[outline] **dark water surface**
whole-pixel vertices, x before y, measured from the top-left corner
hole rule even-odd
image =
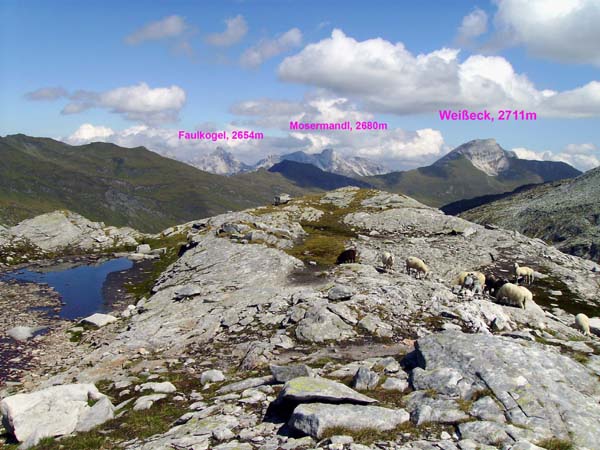
[[[97,312],[106,312],[107,307],[103,294],[103,286],[109,274],[115,272],[127,270],[133,266],[133,262],[126,258],[119,258],[92,265],[84,265],[66,268],[54,267],[46,267],[37,271],[24,269],[0,275],[1,280],[15,280],[39,283],[45,283],[52,287],[61,295],[64,305],[59,314],[61,318],[70,320],[85,317]]]

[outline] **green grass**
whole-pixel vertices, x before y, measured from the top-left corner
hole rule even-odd
[[[287,253],[305,262],[314,261],[320,266],[330,266],[335,264],[337,257],[346,247],[350,240],[357,237],[357,232],[342,221],[346,215],[357,211],[361,208],[360,203],[375,193],[371,190],[361,189],[356,192],[352,201],[347,207],[340,208],[328,203],[320,203],[321,195],[305,197],[303,206],[309,206],[325,212],[317,221],[304,221],[300,223],[308,235],[300,242],[290,249],[286,250]]]
[[[159,276],[173,263],[179,258],[178,253],[180,246],[186,242],[185,236],[181,234],[175,234],[167,237],[148,239],[144,239],[141,243],[149,244],[153,249],[165,247],[166,251],[161,255],[159,259],[153,262],[151,268],[142,281],[133,284],[129,283],[125,283],[125,288],[129,293],[134,295],[137,300],[151,295],[151,291]]]
[[[569,440],[560,439],[556,438],[546,439],[541,441],[536,444],[537,445],[548,450],[575,450],[575,446],[573,442]]]

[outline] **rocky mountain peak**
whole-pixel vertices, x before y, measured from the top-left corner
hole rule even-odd
[[[465,157],[477,168],[490,176],[496,176],[506,170],[510,167],[510,159],[517,157],[515,153],[504,150],[494,139],[476,139],[461,145],[436,162],[436,164],[443,164],[450,160],[456,159],[460,157]]]
[[[231,175],[236,173],[248,171],[250,167],[239,160],[230,152],[221,147],[217,147],[213,152],[191,159],[188,163],[197,168],[204,171],[222,175]]]

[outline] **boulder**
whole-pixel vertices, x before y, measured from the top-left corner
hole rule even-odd
[[[314,306],[306,312],[303,319],[299,321],[296,331],[296,336],[301,340],[320,343],[330,340],[344,340],[351,337],[355,334],[351,326],[341,319],[338,315],[333,313],[325,306]]]
[[[95,326],[99,328],[118,320],[117,318],[111,315],[107,314],[96,313],[81,320],[80,323],[87,324]]]
[[[156,393],[171,393],[176,392],[176,387],[172,383],[168,382],[148,382],[141,385],[140,388],[141,391],[150,390]]]
[[[210,369],[212,370],[205,371],[201,374],[200,379],[202,385],[204,385],[208,383],[220,382],[225,380],[225,377],[222,371],[215,369]]]
[[[278,397],[278,402],[290,402],[294,403],[315,402],[347,403],[358,404],[368,404],[377,402],[378,401],[355,391],[344,384],[323,378],[300,377],[288,381],[284,386]]]
[[[151,394],[153,395],[148,395],[140,397],[135,401],[133,409],[134,411],[149,409],[153,404],[155,402],[166,398],[166,394]]]
[[[370,370],[366,367],[360,367],[354,376],[351,384],[353,388],[360,390],[364,390],[373,389],[378,385],[380,379],[379,375],[375,372]]]
[[[141,244],[136,247],[136,253],[144,254],[148,254],[151,252],[151,248],[149,244]]]
[[[328,299],[333,301],[344,300],[350,299],[352,297],[353,293],[352,289],[346,286],[342,285],[337,285],[330,289],[327,295]]]
[[[5,398],[0,403],[3,424],[18,442],[27,442],[28,447],[34,445],[42,438],[66,435],[78,430],[87,430],[112,418],[114,409],[107,397],[100,393],[93,384],[69,384],[56,386],[26,394],[18,394]],[[98,401],[90,407],[88,401]]]
[[[309,404],[302,404],[296,407],[287,424],[292,428],[319,440],[328,429],[339,427],[355,431],[366,429],[381,431],[391,430],[409,420],[409,415],[404,409],[397,410],[374,406],[352,405],[347,404],[339,405],[320,403],[313,403]]]
[[[18,326],[14,327],[7,331],[7,335],[14,339],[18,341],[25,341],[29,339],[34,336],[37,332],[45,329],[47,327],[36,327]]]
[[[310,377],[312,374],[312,370],[307,365],[301,364],[295,364],[293,365],[284,366],[274,365],[270,365],[270,369],[273,376],[276,382],[280,383],[284,383],[289,381],[295,378],[302,377]]]

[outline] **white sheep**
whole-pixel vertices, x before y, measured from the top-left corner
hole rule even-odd
[[[480,272],[476,271],[466,272],[468,271],[462,271],[458,276],[456,280],[455,284],[459,285],[463,287],[472,287],[474,283],[475,279],[477,279],[480,285],[483,286],[485,285],[486,278],[484,274]],[[465,286],[465,282],[466,282],[468,278],[471,278],[471,283],[470,281],[469,286]]]
[[[425,278],[426,278],[429,273],[429,269],[427,265],[420,259],[413,256],[411,256],[406,259],[406,270],[409,275],[413,269],[418,276],[421,272]]]
[[[530,284],[534,281],[535,271],[532,269],[528,267],[521,267],[517,264],[519,263],[514,263],[514,267],[516,278],[516,283],[518,286],[518,281],[520,277],[524,277],[525,281],[529,284]]]
[[[576,315],[575,320],[575,324],[576,326],[584,335],[589,336],[591,335],[590,330],[589,322],[589,318],[584,314],[580,313]]]
[[[499,289],[496,295],[496,299],[499,303],[508,305],[513,306],[517,306],[525,310],[525,305],[527,300],[532,300],[533,296],[531,292],[525,288],[519,286],[511,283],[506,283]]]
[[[387,270],[391,270],[394,263],[394,255],[389,252],[383,252],[381,256],[381,260],[384,268]]]

